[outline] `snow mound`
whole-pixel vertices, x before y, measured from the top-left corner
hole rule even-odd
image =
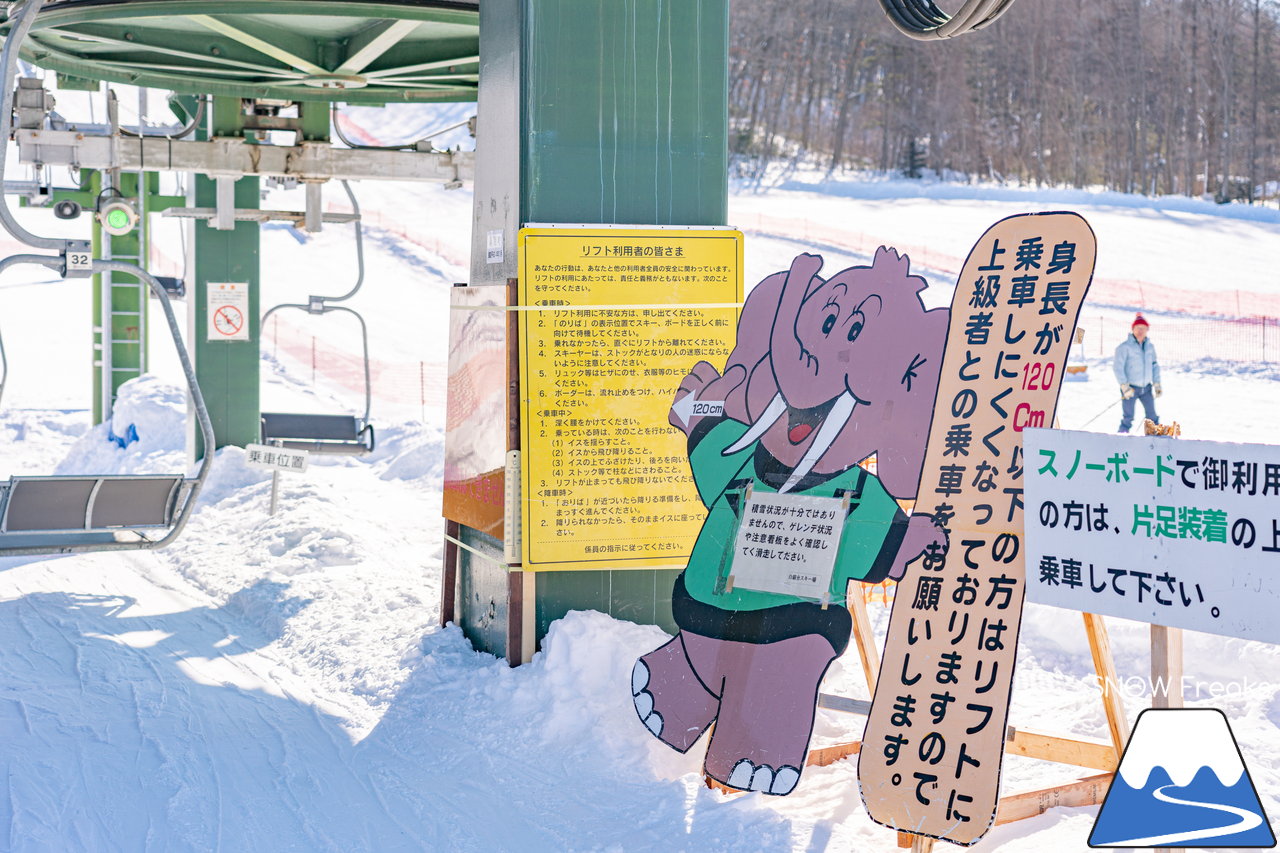
[[[183,390],[154,376],[145,375],[121,385],[110,422],[93,427],[74,443],[54,473],[60,475],[89,474],[121,475],[138,474],[168,474],[185,469],[186,394]]]
[[[403,424],[396,424],[382,429],[378,434],[376,451],[368,460],[383,467],[380,479],[419,482],[425,486],[440,482],[443,475],[444,453],[444,440],[442,431],[435,427],[425,426],[415,421]]]

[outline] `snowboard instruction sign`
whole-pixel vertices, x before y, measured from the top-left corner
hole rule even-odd
[[[225,283],[210,282],[207,286],[207,341],[250,341],[249,314],[249,284],[245,282]]]
[[[1280,506],[1280,447],[1056,430],[1030,430],[1025,433],[1026,472],[1028,599],[1069,609],[1271,643],[1280,643]]]
[[[525,570],[681,567],[689,555],[706,513],[688,472],[685,435],[667,423],[673,387],[699,359],[723,362],[732,348],[743,294],[742,233],[727,229],[632,229],[603,226],[524,228],[520,233],[519,321],[521,428],[522,561]]]
[[[859,758],[859,781],[867,811],[874,820],[897,829],[967,845],[978,841],[994,823],[1025,582],[1024,500],[1023,430],[1052,425],[1067,353],[1094,268],[1096,243],[1088,223],[1074,212],[1019,215],[998,222],[982,236],[964,264],[953,298],[947,341],[915,510],[930,514],[949,537],[945,553],[918,560],[899,584],[891,613],[883,659]]]

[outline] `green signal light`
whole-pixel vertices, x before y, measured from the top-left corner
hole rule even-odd
[[[124,231],[130,227],[130,218],[127,212],[121,209],[117,208],[109,211],[106,218],[106,223],[108,227],[114,231]]]

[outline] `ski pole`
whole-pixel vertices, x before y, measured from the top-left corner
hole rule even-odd
[[[1088,421],[1081,425],[1080,430],[1088,426],[1112,409],[1123,400],[1116,400],[1101,411]]]

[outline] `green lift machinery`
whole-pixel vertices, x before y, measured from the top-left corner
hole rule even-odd
[[[19,264],[39,264],[65,276],[95,277],[94,420],[107,421],[120,385],[147,370],[148,293],[159,301],[187,376],[192,410],[189,449],[201,462],[197,476],[150,479],[90,476],[10,479],[0,485],[0,554],[45,554],[161,547],[179,535],[212,460],[211,448],[259,441],[259,225],[270,220],[288,220],[312,232],[345,216],[323,212],[323,188],[332,180],[460,181],[472,177],[472,154],[436,151],[428,142],[389,148],[338,147],[330,143],[331,111],[339,104],[474,101],[478,84],[478,4],[445,0],[310,2],[295,0],[204,2],[173,0],[19,0],[0,13],[0,33],[5,37],[5,134],[18,145],[18,161],[33,168],[33,181],[5,185],[5,191],[68,220],[83,210],[94,213],[88,240],[42,238],[28,231],[0,204],[0,219],[13,236],[40,251],[0,260],[0,270]],[[181,126],[167,127],[122,124],[110,91],[106,123],[74,122],[58,114],[40,78],[16,76],[17,57],[57,76],[59,88],[100,91],[104,82],[167,90]],[[153,215],[183,218],[190,229],[187,342],[184,349],[165,285],[144,269]],[[209,283],[234,283],[247,294],[243,333],[222,340],[208,336]],[[259,184],[265,180],[306,187],[305,211],[261,210]],[[187,197],[161,195],[159,172],[191,174]],[[79,175],[73,187],[53,186],[50,176],[62,166]]]

